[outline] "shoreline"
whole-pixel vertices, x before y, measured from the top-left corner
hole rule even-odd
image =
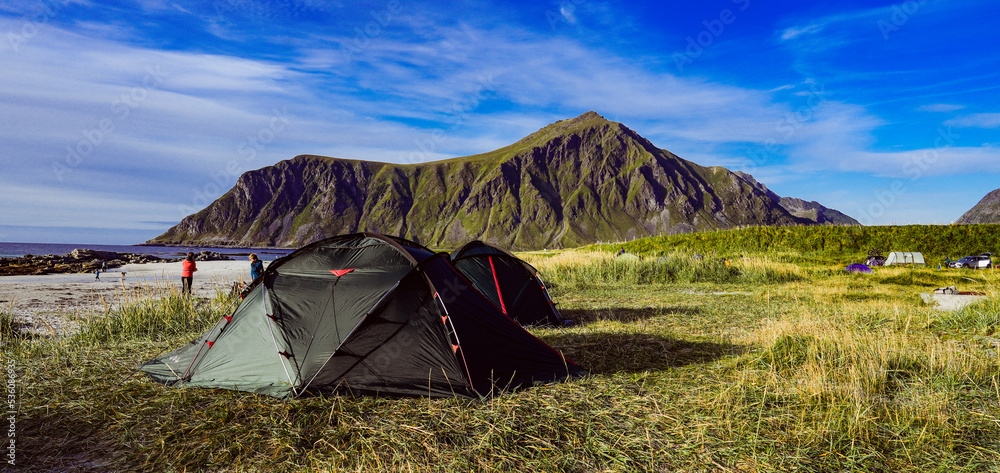
[[[251,247],[242,245],[232,244],[215,243],[203,245],[188,243],[153,243],[146,242],[130,245],[124,245],[122,246],[145,247],[183,248],[205,248],[228,249],[245,249],[249,251],[260,250],[267,250],[294,251],[302,247],[300,246],[294,247],[260,246],[255,246]]]
[[[13,276],[0,276],[0,310],[10,313],[19,322],[25,325],[24,330],[35,333],[48,334],[63,333],[74,328],[73,317],[116,307],[124,295],[142,288],[180,289],[181,264],[174,262],[154,262],[150,263],[131,263],[115,269],[102,272],[98,281],[93,273],[72,273]],[[234,282],[249,281],[249,265],[247,261],[224,260],[220,261],[199,261],[193,279],[193,296],[205,298],[215,297],[217,291],[229,291]]]
[[[123,245],[65,243],[38,243],[0,242],[0,266],[14,264],[24,265],[26,261],[11,261],[15,260],[67,260],[59,263],[90,262],[94,259],[107,260],[104,256],[114,253],[124,262],[156,262],[156,257],[163,262],[180,259],[190,252],[201,254],[207,252],[213,256],[209,258],[199,258],[199,260],[210,260],[228,257],[243,261],[249,253],[257,253],[263,261],[271,261],[291,253],[294,249],[273,248],[219,247],[178,245],[154,246],[129,244]],[[73,261],[73,252],[82,252],[90,256],[84,261]],[[127,261],[131,259],[144,257],[154,261]]]

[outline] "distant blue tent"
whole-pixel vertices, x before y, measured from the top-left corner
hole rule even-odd
[[[873,270],[869,266],[860,263],[856,263],[848,266],[844,269],[849,272],[860,273],[873,273]]]

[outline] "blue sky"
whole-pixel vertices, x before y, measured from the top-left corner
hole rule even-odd
[[[1000,1],[802,2],[715,0],[700,2],[437,2],[432,5],[401,0],[357,2],[217,0],[213,2],[6,0],[0,8],[0,241],[130,244],[150,239],[229,190],[241,173],[302,154],[409,163],[472,155],[505,146],[548,124],[592,110],[632,128],[658,146],[694,162],[749,172],[780,195],[816,200],[869,224],[949,224],[1000,184],[1000,35],[993,19],[1000,17]]]

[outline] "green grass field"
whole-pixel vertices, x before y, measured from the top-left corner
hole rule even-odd
[[[728,263],[716,258],[692,259],[688,250],[666,240],[631,242],[643,261],[613,259],[614,246],[521,254],[544,274],[564,315],[578,323],[572,328],[532,330],[535,334],[592,373],[589,377],[477,401],[446,399],[309,398],[286,401],[233,391],[166,388],[133,371],[134,366],[191,340],[228,310],[232,302],[224,296],[192,303],[157,287],[110,314],[79,314],[89,328],[76,336],[59,338],[22,336],[1,319],[5,357],[14,357],[22,372],[18,466],[30,471],[316,471],[846,471],[987,471],[1000,469],[1000,301],[1000,272],[919,268],[881,268],[869,276],[843,272],[851,258],[839,253],[806,253],[784,249],[733,252]],[[918,293],[953,284],[961,289],[987,292],[988,301],[948,314],[922,305]]]

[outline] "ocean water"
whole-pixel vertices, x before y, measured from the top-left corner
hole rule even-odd
[[[29,243],[7,242],[0,242],[0,258],[19,257],[29,254],[34,255],[65,255],[76,249],[88,249],[121,253],[146,254],[166,258],[179,258],[190,252],[198,252],[207,250],[227,255],[237,260],[244,259],[251,252],[257,253],[258,257],[264,261],[272,261],[295,250],[288,249],[217,248],[209,247],[176,247],[113,245],[76,244]]]

